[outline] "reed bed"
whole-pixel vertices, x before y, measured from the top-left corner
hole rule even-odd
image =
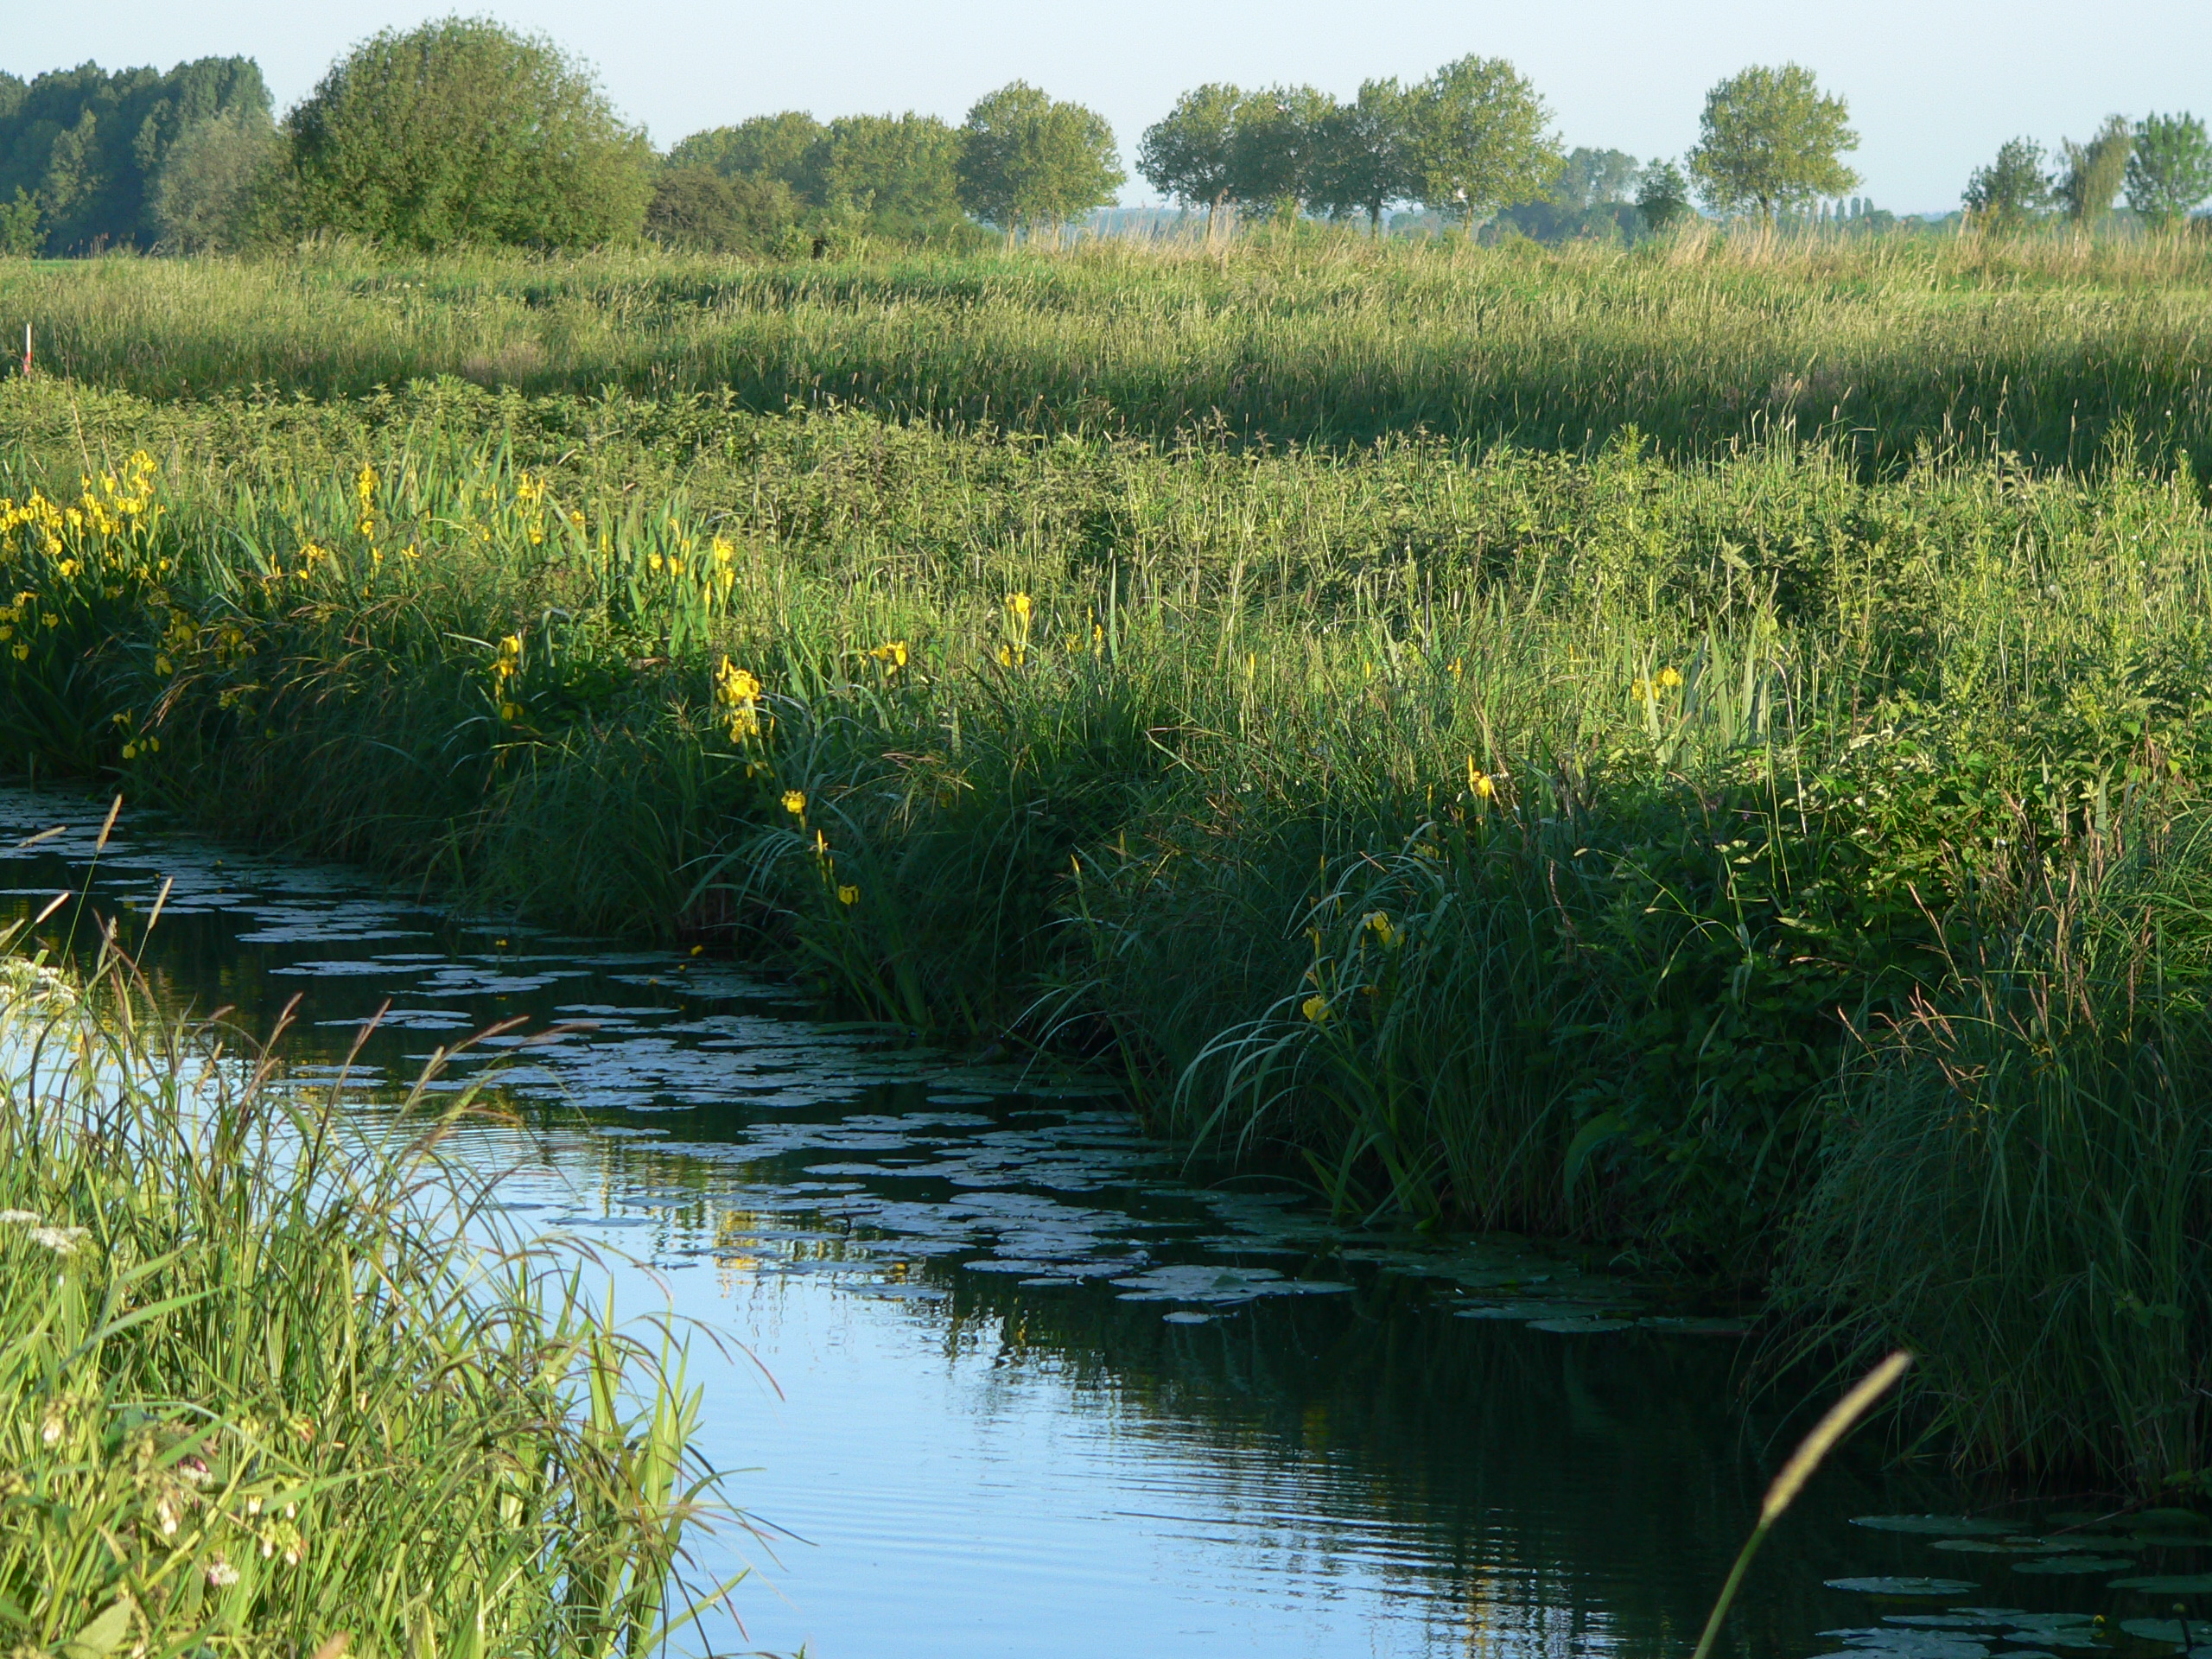
[[[0,957],[0,1640],[21,1653],[611,1656],[644,1652],[683,1628],[715,1590],[690,1568],[691,1541],[721,1511],[689,1445],[700,1404],[671,1349],[616,1332],[591,1306],[575,1263],[518,1245],[486,1206],[489,1185],[442,1159],[441,1141],[476,1109],[471,1098],[416,1092],[372,1104],[291,1087],[273,1055],[226,1048],[219,1033],[156,1018],[126,959],[107,950],[75,974],[16,953]]]
[[[2191,1466],[2206,1430],[2188,1339],[2205,1283],[2200,1143],[2145,1078],[2189,1078],[2206,1052],[2188,988],[2211,928],[2188,894],[2212,693],[2212,520],[2181,448],[2203,416],[2196,245],[1722,245],[1653,255],[1363,251],[1294,239],[1229,260],[1108,248],[1072,258],[766,269],[628,259],[436,267],[105,265],[7,277],[184,316],[205,284],[209,331],[130,366],[128,327],[86,301],[81,380],[0,387],[8,569],[0,693],[16,759],[120,783],[231,833],[365,861],[441,892],[569,925],[722,941],[890,1028],[1052,1045],[1119,1067],[1153,1125],[1197,1149],[1299,1172],[1350,1221],[1603,1236],[1625,1258],[1776,1285],[1808,1343],[1918,1347],[1917,1388],[1967,1459],[2078,1465],[2148,1486]],[[1789,340],[1882,399],[1874,437],[1798,428],[1764,402]],[[200,350],[218,381],[287,340],[293,366],[258,391],[152,398]],[[404,375],[525,338],[545,356],[505,390]],[[866,333],[868,383],[742,379],[773,333],[814,372]],[[709,315],[755,343],[677,363]],[[1608,340],[1634,340],[1674,390],[1627,378]],[[2113,1186],[2101,1222],[2068,1195],[2091,1176]],[[2056,1299],[2008,1262],[2091,1285]]]

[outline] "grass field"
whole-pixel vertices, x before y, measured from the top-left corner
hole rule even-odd
[[[18,760],[105,779],[229,831],[367,861],[476,901],[595,929],[701,936],[796,969],[840,1004],[904,1027],[1058,1044],[1122,1069],[1152,1122],[1185,1141],[1304,1171],[1346,1217],[1604,1236],[1630,1256],[1771,1282],[1806,1343],[1905,1341],[1963,1454],[2157,1483],[2208,1461],[2200,1323],[2212,1313],[2197,1074],[2212,1061],[2197,836],[2212,677],[2212,522],[2186,456],[2206,423],[2207,257],[2198,244],[1995,248],[1935,241],[1550,256],[1287,243],[1219,260],[1136,253],[766,270],[630,259],[396,267],[107,263],[0,273],[0,318],[36,308],[61,376],[0,387],[10,571],[0,686]]]

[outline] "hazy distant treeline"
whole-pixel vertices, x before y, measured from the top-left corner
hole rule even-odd
[[[118,246],[181,251],[284,247],[326,233],[417,251],[467,243],[574,248],[650,238],[727,252],[821,253],[859,236],[952,246],[1056,229],[1115,200],[1125,177],[1111,128],[1098,113],[1018,81],[980,99],[958,125],[917,112],[817,118],[789,111],[690,135],[662,156],[612,109],[591,70],[550,42],[479,19],[449,18],[365,40],[279,119],[255,63],[238,57],[110,73],[91,64],[24,80],[0,73],[0,252],[71,255]],[[1135,170],[1217,238],[1243,223],[1315,220],[1547,241],[1663,234],[1693,208],[1774,221],[1810,216],[1868,231],[1890,221],[1860,198],[1845,156],[1859,143],[1845,104],[1796,64],[1746,68],[1708,92],[1696,145],[1679,160],[1561,144],[1537,90],[1505,60],[1467,55],[1414,84],[1370,79],[1347,101],[1310,86],[1198,86],[1139,137]],[[1967,182],[1964,208],[1980,226],[2002,232],[2061,213],[2085,226],[2110,215],[2124,194],[2131,213],[2154,223],[2177,223],[2212,194],[2212,145],[2202,122],[2183,114],[2113,118],[2088,140],[2047,155],[2033,140],[2012,139]]]

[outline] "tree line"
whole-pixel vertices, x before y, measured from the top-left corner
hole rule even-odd
[[[690,135],[663,156],[615,112],[590,69],[548,41],[480,19],[450,17],[361,41],[280,120],[254,63],[239,57],[109,73],[91,64],[24,81],[0,73],[0,251],[73,253],[118,245],[189,251],[283,246],[328,232],[421,252],[469,242],[563,248],[652,238],[727,251],[818,252],[855,233],[953,245],[1053,230],[1114,201],[1125,178],[1110,127],[1097,112],[1016,81],[977,100],[959,125],[916,113],[833,118],[789,111]],[[1306,86],[1196,87],[1141,136],[1135,168],[1162,195],[1203,216],[1209,238],[1228,233],[1240,218],[1338,219],[1381,234],[1391,207],[1414,203],[1444,229],[1539,237],[1662,233],[1694,209],[1774,220],[1841,197],[1859,181],[1843,158],[1858,144],[1846,105],[1799,64],[1747,67],[1707,93],[1696,143],[1681,161],[1562,147],[1535,88],[1504,59],[1469,54],[1411,84],[1370,79],[1348,100]],[[2012,226],[2060,211],[2086,224],[2108,213],[2123,191],[2135,213],[2170,224],[2212,194],[2212,147],[2202,122],[2186,114],[2111,120],[2093,137],[2049,157],[2032,140],[2014,139],[1968,182],[1967,208],[1983,225]]]

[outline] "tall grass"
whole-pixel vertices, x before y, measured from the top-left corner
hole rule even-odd
[[[2111,1418],[2132,1395],[2043,1353],[2044,1331],[1971,1272],[1920,1300],[1833,1235],[1850,1182],[1911,1164],[1852,1165],[1872,1078],[1910,1075],[1923,1011],[2005,1007],[2046,929],[2039,892],[2120,893],[2116,825],[2151,859],[2197,808],[2212,669],[2212,521],[2177,435],[2201,416],[2191,245],[1923,248],[1893,257],[1819,246],[1476,259],[1290,245],[1224,263],[1107,251],[1084,259],[785,270],[607,262],[440,268],[452,292],[397,300],[390,343],[537,283],[531,319],[591,281],[631,296],[567,312],[644,343],[729,299],[731,328],[790,329],[795,361],[830,364],[858,318],[887,376],[1024,388],[1021,415],[858,387],[877,406],[757,410],[791,391],[488,392],[452,379],[327,401],[229,394],[164,403],[58,380],[0,391],[0,467],[12,496],[0,696],[16,754],[123,783],[226,830],[365,860],[438,889],[578,926],[721,938],[898,1027],[1057,1044],[1118,1065],[1154,1124],[1187,1143],[1299,1170],[1349,1219],[1532,1229],[1610,1238],[1624,1256],[1764,1279],[1787,1252],[1810,1328],[1924,1347],[1923,1388],[1959,1393],[1982,1364]],[[2035,442],[1903,401],[1869,447],[1712,413],[1768,385],[1765,345],[1799,329],[1872,386],[1960,388],[1988,375]],[[1673,429],[1668,442],[1439,419],[1448,431],[1522,430],[1543,447],[1478,446],[1411,429],[1429,406],[1363,376],[1361,351],[1476,397],[1491,346],[1515,353],[1505,408],[1536,381]],[[2103,1445],[2075,1418],[1958,1417],[1980,1454],[2098,1458],[2143,1481],[2197,1428]],[[337,264],[203,274],[196,267],[87,267],[67,283],[207,283],[241,308],[340,279]],[[320,306],[268,323],[223,313],[225,352],[290,341],[302,363],[341,360]],[[1690,376],[1662,395],[1607,366],[1616,340]],[[568,387],[614,362],[580,331],[547,353]],[[1078,407],[1123,351],[1148,404]],[[1175,430],[1218,366],[1243,412]],[[1300,423],[1313,410],[1370,410],[1385,435]],[[2167,955],[2196,950],[2196,912],[2174,906]],[[1913,1210],[1922,1236],[1967,1245],[1944,1214]],[[2099,1021],[2121,1004],[2109,975],[2086,995]]]
[[[574,1265],[515,1247],[486,1206],[487,1187],[442,1158],[441,1141],[474,1109],[468,1099],[416,1092],[365,1115],[324,1084],[313,1099],[286,1084],[270,1055],[225,1057],[216,1035],[156,1019],[123,958],[105,952],[78,978],[15,954],[0,958],[0,1639],[22,1652],[614,1655],[644,1652],[690,1618],[687,1535],[713,1516],[712,1492],[689,1446],[700,1402],[664,1349],[642,1347],[594,1313]]]
[[[2086,464],[2121,424],[2162,461],[2207,451],[2211,430],[2202,238],[2123,242],[1914,238],[1854,242],[1713,238],[1634,251],[1587,245],[1548,253],[1325,236],[1282,238],[1222,257],[1108,242],[1073,254],[766,265],[620,253],[547,261],[480,254],[402,267],[345,251],[269,264],[130,259],[0,266],[0,327],[31,322],[54,372],[164,398],[246,388],[356,397],[444,374],[541,394],[726,392],[747,410],[861,406],[888,416],[1021,430],[1134,433],[1165,442],[1198,427],[1277,443],[1351,445],[1414,432],[1583,452],[1633,425],[1672,453],[1706,453],[1787,432],[1834,434],[1862,467],[1904,467],[1927,444],[2012,451],[2043,465]]]

